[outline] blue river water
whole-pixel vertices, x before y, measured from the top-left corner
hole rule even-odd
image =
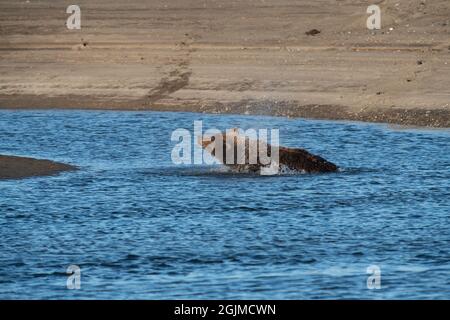
[[[81,170],[52,176],[0,181],[0,299],[350,299],[450,299],[450,130],[398,129],[384,125],[251,116],[178,113],[104,111],[0,111],[0,153],[49,159],[79,166]],[[175,144],[170,138],[173,130],[183,128],[193,131],[193,120],[203,120],[203,128],[279,128],[281,145],[305,148],[339,165],[342,171],[331,174],[306,174],[270,176],[227,172],[216,166],[172,164],[171,151]],[[71,264],[81,267],[80,290],[67,289],[67,269]],[[367,278],[375,279],[382,286],[378,289],[368,289]],[[368,266],[376,266],[381,274],[367,273]]]

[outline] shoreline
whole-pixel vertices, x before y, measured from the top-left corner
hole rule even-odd
[[[417,0],[388,0],[380,2],[382,14],[382,29],[367,30],[367,3],[348,0],[299,1],[291,0],[242,1],[232,2],[221,0],[199,6],[194,0],[163,2],[157,1],[129,0],[127,4],[80,0],[82,26],[80,30],[68,30],[65,25],[65,6],[49,0],[24,3],[6,2],[0,4],[0,19],[5,22],[0,30],[0,51],[2,55],[0,86],[0,108],[37,109],[61,108],[68,109],[184,111],[231,114],[255,114],[330,120],[345,120],[440,128],[450,128],[450,6],[447,0],[428,2]],[[321,30],[312,36],[309,30]]]
[[[48,176],[57,174],[66,171],[71,171],[78,170],[78,167],[67,164],[56,162],[49,160],[7,155],[0,155],[0,180],[21,179],[33,177]]]
[[[163,104],[145,105],[143,101],[136,100],[105,103],[92,97],[72,97],[68,98],[52,97],[33,97],[25,96],[14,99],[9,98],[7,103],[2,103],[2,98],[0,94],[0,110],[86,110],[109,111],[150,111],[187,112],[217,114],[260,115],[319,120],[353,121],[429,128],[450,128],[450,109],[445,108],[435,109],[403,108],[396,107],[386,108],[361,108],[358,112],[349,107],[328,105],[300,105],[294,101],[281,102],[277,101],[246,101],[227,103],[216,102],[208,104],[199,105],[191,103],[181,102],[177,105]]]

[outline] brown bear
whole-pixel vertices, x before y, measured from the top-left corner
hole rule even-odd
[[[233,129],[226,132],[201,139],[198,143],[221,163],[226,165],[237,171],[256,172],[261,172],[263,168],[267,168],[274,164],[278,171],[283,170],[311,173],[321,173],[334,172],[338,171],[338,167],[334,164],[326,160],[319,156],[314,155],[303,149],[297,148],[278,147],[278,150],[264,141],[251,139],[246,135],[240,134],[238,129]]]

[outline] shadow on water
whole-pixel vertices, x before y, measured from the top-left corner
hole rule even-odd
[[[278,178],[293,176],[307,176],[312,177],[316,176],[335,175],[341,173],[348,173],[357,174],[365,171],[356,169],[350,171],[348,170],[343,170],[336,173],[308,173],[290,170],[271,175],[263,175],[255,172],[232,170],[234,169],[224,166],[194,166],[178,167],[168,166],[155,169],[150,168],[138,170],[137,173],[146,175],[159,176],[164,176],[207,177],[218,177],[225,178],[229,177],[234,178],[273,178],[280,177]]]

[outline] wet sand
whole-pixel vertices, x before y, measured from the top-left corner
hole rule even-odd
[[[366,28],[368,1],[330,0],[193,1],[133,0],[122,3],[79,0],[82,13],[82,30],[66,30],[65,6],[49,0],[24,2],[4,1],[0,4],[0,74],[0,108],[73,108],[186,111],[222,113],[260,114],[325,119],[352,120],[435,127],[450,127],[450,3],[446,0],[422,1],[415,0],[377,1],[382,10],[382,30],[373,32]],[[308,32],[316,28],[320,33]]]
[[[73,166],[61,163],[51,161],[47,160],[42,160],[30,158],[12,156],[8,156],[0,155],[0,180],[5,179],[17,179],[30,177],[37,176],[44,176],[51,175],[59,173],[63,171],[67,171],[76,170],[77,168]]]

